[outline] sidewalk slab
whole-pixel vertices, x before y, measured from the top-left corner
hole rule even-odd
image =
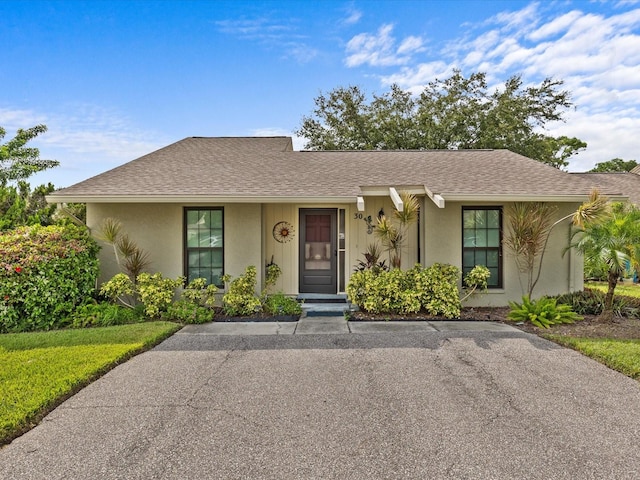
[[[346,320],[342,317],[321,317],[304,317],[299,320],[295,333],[296,334],[349,334],[349,328]]]
[[[415,332],[435,332],[437,330],[427,322],[417,321],[391,321],[387,322],[381,321],[354,321],[349,323],[349,328],[350,332],[355,334],[370,333]]]
[[[276,335],[282,335],[293,334],[297,326],[297,322],[214,322],[210,323],[197,325],[187,325],[176,334],[180,335]]]
[[[482,331],[495,332],[521,332],[521,330],[506,324],[498,322],[478,321],[432,321],[428,323],[433,326],[435,330],[442,332],[455,331],[474,331],[478,332]]]

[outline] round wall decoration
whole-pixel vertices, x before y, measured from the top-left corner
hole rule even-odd
[[[293,238],[294,232],[293,226],[288,222],[284,221],[279,221],[273,228],[273,236],[275,240],[281,243],[285,243],[290,241]]]

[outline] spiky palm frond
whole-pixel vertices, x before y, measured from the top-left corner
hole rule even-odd
[[[137,249],[129,254],[125,259],[123,263],[123,267],[130,276],[134,279],[143,272],[145,268],[149,266],[151,262],[147,253]]]
[[[416,196],[410,193],[402,191],[404,192],[400,192],[400,196],[403,203],[403,211],[394,210],[394,216],[403,226],[407,226],[411,225],[417,221],[419,212],[419,202]]]
[[[121,223],[117,220],[109,217],[104,219],[99,230],[98,229],[97,236],[98,238],[110,244],[115,244],[120,234],[122,227]]]
[[[123,257],[127,258],[135,254],[139,250],[137,245],[127,234],[123,234],[117,239],[116,246]]]
[[[589,200],[581,205],[572,216],[572,224],[581,228],[590,223],[597,223],[605,219],[609,213],[610,207],[607,197],[601,195],[597,189],[595,189],[591,192]]]

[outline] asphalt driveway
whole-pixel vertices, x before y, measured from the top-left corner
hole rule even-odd
[[[521,332],[451,332],[342,335],[235,336],[177,334],[156,348],[121,365],[61,405],[38,426],[0,451],[0,479],[20,479],[463,479],[632,479],[640,477],[640,384],[574,352]]]

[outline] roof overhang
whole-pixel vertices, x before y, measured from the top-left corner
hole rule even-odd
[[[49,203],[157,203],[188,203],[192,204],[203,203],[319,203],[356,203],[357,196],[337,196],[333,197],[325,196],[224,196],[198,195],[184,196],[150,195],[49,195],[44,198]]]

